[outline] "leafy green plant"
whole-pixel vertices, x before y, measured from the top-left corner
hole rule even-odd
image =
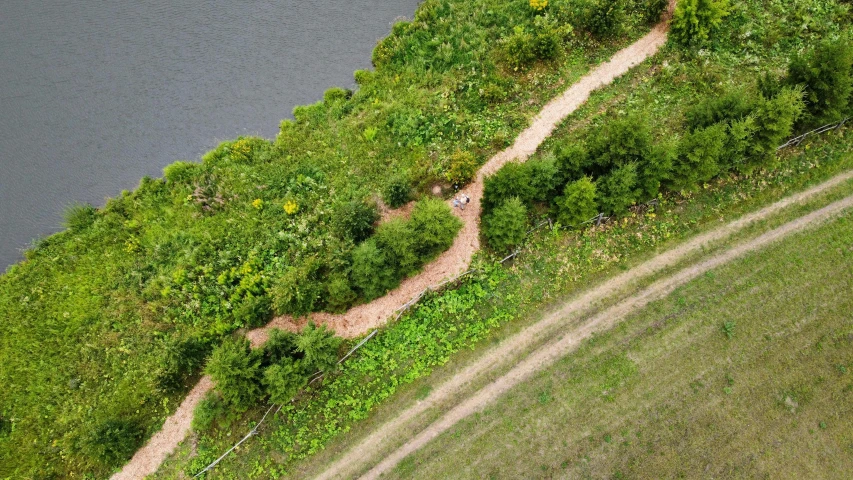
[[[84,230],[93,224],[95,221],[97,213],[95,208],[89,204],[73,204],[65,208],[64,215],[64,226],[73,232],[79,232]]]
[[[307,383],[308,379],[300,361],[285,357],[275,364],[271,365],[264,370],[263,383],[272,403],[283,404],[290,402]]]
[[[236,339],[231,338],[224,341],[213,350],[205,370],[216,383],[216,389],[227,404],[238,410],[245,410],[261,397],[263,393],[261,386],[261,360],[259,355],[252,351],[248,340],[244,338]]]
[[[476,173],[479,165],[474,155],[470,152],[461,150],[457,150],[450,156],[450,164],[445,176],[446,180],[454,186],[458,188],[463,186],[471,181]]]
[[[840,120],[850,112],[849,105],[853,82],[853,47],[843,39],[823,41],[811,51],[804,55],[797,56],[790,64],[788,70],[788,83],[803,86],[807,111],[813,124],[822,124]]]
[[[378,221],[379,215],[376,206],[366,202],[353,200],[340,205],[334,210],[332,221],[333,226],[337,234],[356,243],[362,241],[372,234],[374,228],[374,224]]]
[[[488,216],[484,218],[485,234],[491,248],[500,252],[506,251],[516,247],[524,240],[527,228],[527,211],[525,206],[518,197],[512,197],[493,210]]]
[[[393,175],[383,189],[383,200],[390,208],[399,208],[411,200],[411,191],[412,189],[410,179],[405,175]]]
[[[555,205],[556,221],[560,224],[566,226],[578,226],[594,217],[598,212],[598,206],[596,200],[596,184],[592,181],[590,177],[585,176],[573,182],[566,184],[562,196],[555,199]]]
[[[722,22],[729,13],[729,5],[728,0],[681,0],[676,6],[673,17],[670,34],[671,38],[682,45],[693,45],[701,43],[709,39],[710,35]]]
[[[729,339],[733,338],[735,332],[736,322],[734,321],[725,321],[722,326],[722,330],[726,337]]]
[[[303,355],[302,361],[306,371],[313,371],[330,372],[336,367],[338,359],[338,351],[342,341],[341,338],[337,337],[323,325],[317,327],[312,321],[308,324],[297,337],[295,342],[297,351]]]
[[[109,465],[117,461],[126,461],[140,445],[143,433],[139,426],[133,421],[119,418],[108,419],[97,425],[85,440],[86,451],[98,462]]]
[[[618,35],[624,27],[627,3],[625,0],[587,0],[581,21],[582,28],[597,36],[606,37]]]

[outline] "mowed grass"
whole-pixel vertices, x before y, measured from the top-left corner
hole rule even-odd
[[[700,277],[622,322],[619,326],[584,343],[581,348],[518,387],[478,415],[469,418],[402,462],[389,477],[396,478],[848,478],[853,468],[853,280],[853,212],[841,218],[791,237]]]

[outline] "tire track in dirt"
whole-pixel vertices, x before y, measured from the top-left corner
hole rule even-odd
[[[853,171],[848,171],[802,192],[793,195],[694,238],[639,265],[609,280],[571,300],[558,310],[506,340],[431,392],[429,397],[406,410],[363,439],[356,450],[349,450],[316,478],[325,480],[351,475],[364,460],[377,456],[388,447],[386,441],[405,431],[408,424],[426,411],[450,400],[476,378],[503,365],[542,341],[546,334],[560,327],[570,327],[572,321],[596,304],[642,280],[673,266],[692,255],[702,252],[706,245],[726,239],[754,223],[764,220],[788,207],[800,203],[853,179]],[[478,410],[482,404],[470,401],[455,408],[373,469],[366,478],[376,478],[372,475],[384,471],[465,416]],[[755,248],[764,245],[781,236],[803,228],[809,223],[832,215],[853,205],[853,196],[786,224],[742,246],[724,252],[719,258],[726,258],[722,263]],[[599,320],[586,331],[586,325],[593,323],[592,319],[579,331],[585,335],[574,339],[564,336],[559,351],[566,352],[597,329],[606,328],[604,320]],[[639,295],[620,303],[594,318],[599,319],[603,315],[615,315],[629,304],[636,307]],[[686,271],[682,271],[649,287],[644,305],[649,302],[652,287],[668,280],[685,282],[693,277],[682,277]],[[477,394],[481,401],[486,403],[510,387],[496,387],[498,393],[481,395],[482,389]],[[720,264],[721,260],[712,258],[713,264],[702,263],[694,267],[707,270]],[[448,424],[440,423],[454,412],[458,419]],[[521,363],[511,371],[516,376],[520,374]],[[530,356],[523,364],[531,366]],[[540,348],[537,352],[554,346]]]
[[[656,282],[638,294],[619,303],[594,316],[574,331],[555,342],[534,352],[506,374],[488,385],[451,410],[385,459],[361,478],[369,480],[377,478],[407,456],[460,421],[483,408],[537,372],[551,365],[577,348],[581,342],[596,333],[611,328],[627,316],[654,301],[665,297],[677,288],[702,274],[764,247],[772,243],[815,224],[829,219],[853,207],[853,195],[768,232],[755,239],[737,246],[709,259],[686,268],[667,278]]]
[[[277,317],[265,326],[251,331],[245,334],[254,348],[263,344],[273,328],[296,331],[310,321],[325,325],[338,335],[349,338],[357,337],[384,324],[399,307],[414,298],[424,290],[463,273],[479,248],[479,213],[485,177],[495,172],[508,162],[526,160],[553,131],[562,120],[585,102],[593,91],[608,84],[657,52],[667,39],[668,22],[666,18],[645,36],[618,52],[608,61],[597,67],[543,107],[530,126],[519,134],[512,146],[492,157],[478,172],[474,181],[465,188],[465,192],[471,199],[471,207],[464,210],[452,209],[455,215],[463,221],[463,227],[450,248],[429,264],[417,275],[404,280],[401,285],[381,298],[355,307],[342,314],[316,313],[298,320],[288,316]],[[166,458],[189,433],[193,410],[214,384],[206,375],[184,400],[175,413],[166,420],[164,427],[151,438],[148,443],[137,452],[121,471],[112,476],[111,480],[141,479],[155,472]]]

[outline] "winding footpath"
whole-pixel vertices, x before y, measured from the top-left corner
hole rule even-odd
[[[465,190],[474,207],[464,210],[452,209],[463,222],[463,227],[452,246],[424,268],[421,273],[402,282],[400,286],[381,298],[353,308],[343,314],[316,313],[298,321],[288,316],[277,317],[264,327],[250,331],[246,335],[254,347],[264,344],[272,328],[296,330],[309,321],[325,325],[339,335],[348,338],[357,337],[384,324],[400,306],[411,300],[426,289],[437,285],[464,272],[479,247],[479,205],[482,198],[485,177],[494,173],[508,162],[526,160],[553,131],[560,122],[584,103],[593,91],[608,84],[657,52],[667,41],[668,20],[665,19],[639,40],[618,52],[607,62],[597,67],[544,107],[528,128],[521,132],[512,146],[492,157],[479,171],[475,179]],[[191,391],[178,408],[165,422],[163,426],[121,471],[112,476],[112,480],[141,479],[156,472],[160,465],[190,433],[193,410],[207,392],[213,388],[213,381],[205,375]]]

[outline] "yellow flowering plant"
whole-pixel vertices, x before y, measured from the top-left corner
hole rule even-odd
[[[535,10],[540,11],[544,10],[548,5],[548,0],[529,0],[529,4],[531,8]]]
[[[299,207],[296,201],[292,200],[289,200],[284,203],[283,208],[285,212],[289,215],[291,215],[295,213],[299,210]]]

